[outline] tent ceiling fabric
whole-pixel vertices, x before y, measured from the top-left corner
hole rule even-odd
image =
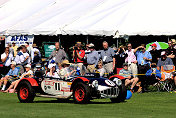
[[[31,34],[40,35],[38,34],[49,35],[67,34],[71,34],[96,35],[108,35],[106,36],[114,35],[118,31],[120,35],[158,35],[176,35],[176,16],[173,14],[176,10],[175,6],[176,2],[175,0],[112,0],[0,0],[0,35],[10,35]]]

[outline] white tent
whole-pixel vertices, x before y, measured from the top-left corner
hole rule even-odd
[[[0,35],[10,35],[29,34],[33,34],[37,35],[41,34],[48,35],[67,34],[102,35],[114,35],[118,31],[120,35],[125,35],[123,34],[132,35],[170,35],[175,35],[176,29],[176,17],[174,14],[176,10],[175,6],[176,2],[175,0],[0,0]]]

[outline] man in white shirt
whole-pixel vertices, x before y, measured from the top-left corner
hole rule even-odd
[[[24,65],[29,64],[31,63],[31,59],[29,54],[28,54],[27,50],[23,53],[25,60],[24,61]]]
[[[33,47],[31,54],[31,58],[33,63],[34,57],[34,53],[37,52],[38,52],[39,57],[41,57],[41,53],[39,49],[36,47],[39,47],[35,44],[34,43],[32,47]]]
[[[2,55],[1,53],[1,60],[3,63],[3,68],[2,71],[3,69],[3,74],[6,74],[9,70],[10,69],[10,65],[13,59],[13,55],[9,52],[9,47],[7,47],[6,46],[5,51]]]

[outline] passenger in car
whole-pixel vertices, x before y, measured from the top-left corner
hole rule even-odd
[[[59,76],[57,72],[56,71],[56,64],[50,64],[48,65],[49,71],[50,72],[47,72],[46,76],[48,77],[59,78]]]

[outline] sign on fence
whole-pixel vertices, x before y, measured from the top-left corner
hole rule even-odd
[[[47,44],[44,45],[45,57],[49,57],[52,52],[55,48],[55,47],[54,43],[53,45],[50,44],[46,45]]]
[[[9,42],[10,43],[13,44],[11,43],[15,42],[17,46],[24,45],[26,41],[27,42],[28,42],[30,46],[32,46],[34,39],[34,35],[22,35],[18,36],[6,36],[5,41],[5,46],[7,46]]]

